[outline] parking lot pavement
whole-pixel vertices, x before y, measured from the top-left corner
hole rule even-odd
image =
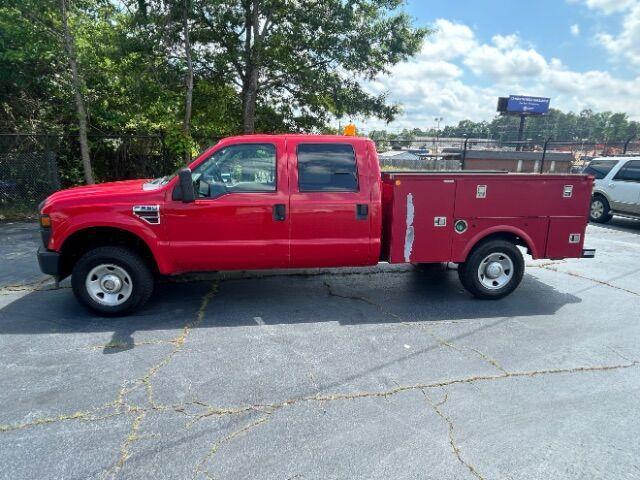
[[[117,319],[91,316],[74,301],[67,280],[57,290],[39,274],[35,260],[37,230],[31,225],[0,225],[0,439],[1,477],[10,479],[81,478],[198,478],[334,479],[357,478],[518,479],[623,479],[640,477],[640,340],[640,222],[616,219],[608,226],[589,226],[586,245],[598,249],[595,260],[530,261],[521,287],[501,301],[475,301],[460,287],[454,270],[421,271],[410,267],[385,266],[378,269],[288,272],[243,272],[160,283],[149,305],[136,315]]]
[[[4,224],[0,223],[0,288],[9,290],[12,286],[16,290],[22,289],[26,286],[31,286],[41,280],[43,276],[39,270],[34,254],[41,242],[38,229],[34,224],[18,223],[12,223]]]

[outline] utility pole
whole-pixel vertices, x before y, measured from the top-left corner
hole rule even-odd
[[[444,121],[443,120],[443,117],[437,117],[433,120],[437,122],[436,131],[436,142],[435,151],[436,155],[438,154],[439,136],[440,126],[440,122]]]
[[[626,141],[624,145],[623,154],[626,154],[627,152],[628,146],[630,142],[634,139],[636,135],[634,134],[633,136],[629,137]]]
[[[521,141],[522,142],[525,123],[526,116],[523,114],[521,115],[520,116],[520,121],[518,135],[518,140],[517,151],[521,151],[522,147]]]

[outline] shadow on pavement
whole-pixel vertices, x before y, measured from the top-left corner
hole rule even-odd
[[[609,222],[605,223],[593,223],[591,224],[606,229],[620,231],[628,233],[640,234],[640,220],[628,218],[614,216]]]
[[[511,296],[495,301],[476,300],[463,290],[454,271],[409,271],[306,275],[265,275],[261,277],[220,279],[217,292],[210,302],[200,323],[195,328],[207,328],[336,322],[342,325],[372,324],[428,321],[484,319],[552,315],[564,305],[581,302],[580,298],[557,290],[526,274],[521,285]],[[193,322],[202,303],[202,298],[211,289],[211,282],[200,281],[187,283],[159,283],[149,304],[140,312],[131,316],[116,318],[96,317],[79,305],[68,288],[33,292],[0,309],[0,334],[53,334],[103,332],[114,331],[111,342],[120,346],[104,350],[112,353],[133,348],[133,334],[137,331],[182,329],[187,322]]]

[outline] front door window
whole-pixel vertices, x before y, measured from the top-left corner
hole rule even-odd
[[[240,144],[226,147],[215,152],[205,161],[196,167],[193,172],[193,178],[200,198],[214,198],[226,193],[265,192],[276,192],[276,150],[273,144]]]

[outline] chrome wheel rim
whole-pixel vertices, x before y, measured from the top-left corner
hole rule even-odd
[[[600,218],[604,213],[604,205],[602,201],[598,200],[594,200],[591,204],[591,214],[592,218]]]
[[[507,254],[500,252],[496,252],[488,255],[481,261],[478,270],[478,279],[484,287],[490,290],[496,290],[504,287],[512,280],[514,271],[513,261]]]
[[[132,293],[132,281],[130,275],[122,267],[112,264],[103,264],[93,268],[88,274],[85,281],[86,289],[91,299],[100,304],[111,307],[120,305],[126,302],[130,297]]]

